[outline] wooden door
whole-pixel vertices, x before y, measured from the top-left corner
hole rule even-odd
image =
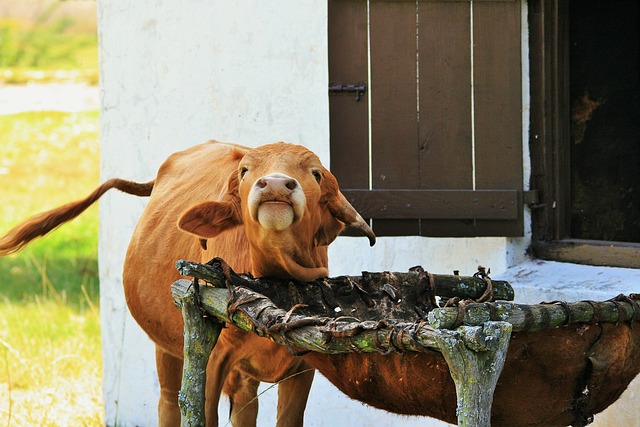
[[[330,97],[331,167],[347,197],[366,217],[372,218],[373,228],[378,235],[478,236],[517,236],[523,233],[522,208],[522,94],[520,1],[425,1],[331,0],[329,4],[329,66],[330,86],[336,87],[364,83],[367,89],[359,101],[353,92],[332,93]]]

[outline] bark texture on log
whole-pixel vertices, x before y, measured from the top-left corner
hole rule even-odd
[[[456,388],[458,425],[465,427],[491,427],[491,411],[494,392],[505,362],[512,328],[510,324],[505,322],[487,322],[481,326],[463,326],[454,331],[438,335],[437,343],[447,363]],[[470,348],[470,343],[482,343],[481,347]]]
[[[197,281],[189,282],[183,295],[175,301],[181,306],[184,322],[184,358],[182,383],[178,398],[181,414],[181,427],[197,427],[206,425],[205,416],[206,367],[210,355],[224,324],[215,318],[207,317],[200,306],[197,290]]]
[[[343,317],[334,318],[323,316],[310,317],[278,308],[265,296],[246,288],[239,287],[233,291],[233,296],[225,289],[210,287],[200,287],[200,305],[209,314],[225,322],[234,324],[244,330],[268,337],[279,344],[287,346],[293,353],[301,353],[307,351],[317,351],[329,354],[349,353],[354,351],[368,353],[374,352],[385,353],[392,351],[424,351],[429,348],[439,349],[436,339],[437,332],[424,322],[376,321],[360,321],[352,317]],[[181,299],[188,291],[192,283],[183,279],[174,283],[172,291],[175,300]]]
[[[362,276],[344,276],[320,279],[312,282],[299,282],[291,280],[256,278],[242,274],[236,274],[221,259],[215,259],[206,264],[184,261],[177,261],[177,268],[182,275],[196,277],[210,283],[213,287],[227,288],[231,285],[250,289],[266,296],[279,307],[286,310],[297,305],[296,313],[312,316],[326,316],[331,317],[352,316],[362,320],[394,319],[415,321],[417,319],[425,319],[429,311],[437,307],[436,297],[447,299],[451,298],[493,300],[514,300],[514,291],[507,281],[492,281],[479,273],[474,276],[438,275],[429,273],[416,266],[406,273],[394,272],[371,273],[363,271]]]
[[[221,260],[216,259],[207,264],[179,261],[176,265],[182,274],[199,278],[215,287],[234,290],[241,288],[252,290],[262,295],[276,307],[300,315],[313,318],[324,317],[340,320],[341,324],[348,321],[401,322],[406,326],[426,320],[430,326],[436,329],[454,329],[461,325],[474,326],[489,321],[507,321],[513,325],[513,330],[532,332],[574,323],[590,323],[640,321],[640,295],[619,296],[605,302],[585,301],[572,303],[558,302],[525,305],[503,300],[502,296],[513,300],[513,290],[507,282],[486,280],[480,276],[470,277],[428,274],[418,266],[407,273],[365,273],[361,276],[346,276],[327,278],[305,283],[288,280],[254,278],[247,275],[238,275]],[[459,300],[455,305],[443,308],[437,307],[435,296]],[[476,303],[470,299],[483,297],[488,281],[493,291],[493,296],[488,302]]]
[[[437,308],[428,313],[428,321],[431,326],[438,329],[453,329],[461,325],[480,325],[488,321],[505,321],[513,324],[513,331],[526,331],[531,332],[549,329],[573,323],[589,323],[638,321],[640,318],[639,295],[632,294],[628,296],[621,295],[605,302],[585,301],[571,303],[561,302],[544,303],[535,305],[528,305],[516,304],[512,302],[498,301],[490,303],[478,303],[460,304],[456,307]]]

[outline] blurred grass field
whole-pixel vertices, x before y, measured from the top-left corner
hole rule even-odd
[[[102,426],[103,414],[101,392],[101,351],[98,301],[99,291],[97,272],[97,236],[98,226],[97,207],[94,206],[77,219],[61,227],[48,236],[33,243],[20,253],[0,259],[0,425],[23,426]],[[33,214],[85,196],[98,184],[99,164],[98,111],[77,113],[49,112],[32,112],[0,116],[0,234],[10,228]]]
[[[55,112],[30,112],[0,116],[0,229],[6,231],[31,215],[63,204],[85,196],[98,185],[99,173],[98,111],[77,113]],[[77,292],[83,282],[91,299],[98,297],[97,274],[97,206],[93,206],[82,216],[28,247],[18,256],[0,259],[4,272],[1,287],[3,297],[15,301],[29,300],[39,293],[47,297],[59,297],[80,310],[85,304],[85,297]],[[41,284],[43,273],[58,280],[56,289]]]
[[[71,81],[98,84],[98,63],[95,1],[74,2],[55,0],[0,0],[0,83],[11,84],[21,84],[31,82],[43,83],[48,82]]]
[[[97,262],[98,209],[95,205],[78,218],[30,245],[22,252],[0,259],[0,426],[104,426],[99,308],[99,290]],[[44,111],[0,115],[0,235],[33,214],[84,197],[97,186],[99,178],[99,111],[75,113]],[[98,67],[95,21],[95,2],[63,2],[51,0],[27,1],[0,0],[0,86],[8,84],[67,82],[97,83]]]

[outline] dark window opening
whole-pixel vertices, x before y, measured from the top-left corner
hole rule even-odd
[[[605,2],[594,0],[529,0],[531,104],[530,148],[532,163],[531,185],[540,197],[532,205],[532,254],[539,258],[587,264],[640,268],[640,130],[639,81],[639,5],[636,0]]]
[[[639,57],[639,3],[635,0],[605,2],[598,0],[572,0],[569,6],[569,40],[571,119],[570,132],[571,208],[570,232],[572,238],[628,242],[640,242],[640,132]]]

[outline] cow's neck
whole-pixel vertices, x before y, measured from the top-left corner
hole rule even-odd
[[[293,245],[280,242],[276,242],[270,241],[251,245],[252,272],[255,277],[264,277],[289,278],[301,281],[311,281],[328,275],[326,251],[326,247],[318,249],[314,247],[310,244],[306,245],[297,244]]]

